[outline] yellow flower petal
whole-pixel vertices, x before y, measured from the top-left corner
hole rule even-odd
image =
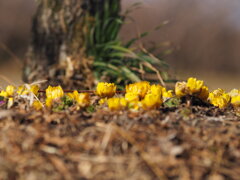
[[[175,94],[180,97],[187,95],[187,89],[186,82],[177,82],[175,85]]]
[[[82,93],[78,94],[78,95],[76,99],[77,104],[81,107],[83,108],[89,106],[90,104],[90,97],[89,93]]]
[[[150,83],[146,81],[141,81],[143,82],[139,82],[127,85],[126,88],[126,93],[130,93],[138,95],[142,100],[150,89]]]
[[[53,103],[53,99],[49,98],[46,98],[45,103],[46,107],[51,108]]]
[[[190,95],[193,95],[194,93],[198,93],[200,92],[203,85],[203,81],[202,80],[198,80],[195,78],[191,78],[193,77],[189,78],[186,85],[189,91]]]
[[[0,93],[0,96],[7,98],[8,97],[8,93],[5,91],[3,89]]]
[[[105,104],[107,102],[107,98],[101,98],[98,103],[101,105]]]
[[[31,85],[30,87],[30,91],[36,95],[37,96],[38,95],[39,87],[38,85]]]
[[[142,101],[142,107],[147,110],[148,109],[154,109],[159,108],[162,103],[161,97],[158,95],[151,94],[147,94],[143,100]]]
[[[240,91],[237,89],[233,89],[228,93],[230,96],[231,97],[239,96],[240,95]]]
[[[6,87],[6,91],[8,95],[9,96],[13,96],[14,95],[15,87],[11,85],[9,85]]]
[[[138,94],[134,94],[134,93],[129,92],[125,94],[125,98],[128,102],[139,101],[139,95]]]
[[[199,93],[198,97],[203,100],[207,100],[209,95],[209,90],[207,86],[203,86],[201,89],[200,94]]]
[[[154,94],[157,95],[162,96],[162,92],[165,90],[163,90],[164,88],[160,85],[159,85],[153,84],[155,85],[151,85],[150,90],[148,93],[150,94]]]
[[[167,91],[166,88],[163,88],[162,91],[162,97],[165,102],[167,99],[174,97],[173,96],[172,92],[174,91],[170,90]]]
[[[240,107],[240,95],[236,95],[238,96],[233,96],[231,99],[231,104],[235,107]]]
[[[110,110],[122,110],[126,108],[128,104],[128,102],[123,98],[111,98],[107,100],[107,103]]]
[[[34,109],[38,111],[42,109],[43,107],[42,103],[38,100],[35,100],[32,105]]]

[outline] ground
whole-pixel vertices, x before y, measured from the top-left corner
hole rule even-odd
[[[47,110],[37,112],[24,106],[17,106],[11,110],[0,110],[0,179],[22,179],[26,180],[55,179],[149,179],[209,179],[213,180],[230,179],[238,179],[240,175],[240,117],[230,108],[224,111],[214,107],[187,106],[183,104],[177,108],[161,108],[157,110],[133,112],[129,111],[112,112],[106,109],[99,109],[95,112],[77,111],[68,110],[60,112],[51,112]]]

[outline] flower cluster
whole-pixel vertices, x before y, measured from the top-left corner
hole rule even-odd
[[[146,81],[141,81],[143,82],[139,82],[127,85],[125,89],[126,91],[124,97],[120,97],[104,98],[99,101],[100,105],[101,104],[107,103],[108,107],[112,110],[133,109],[137,110],[141,108],[142,108],[146,110],[151,109],[156,109],[160,107],[164,101],[165,101],[173,96],[171,90],[167,91],[166,88],[156,84],[152,85],[150,85],[150,83]],[[111,87],[109,91],[108,91],[102,88],[103,93],[104,92],[109,92],[112,96],[114,91]],[[98,86],[102,87],[102,83],[98,83],[97,90],[97,94],[102,94],[100,90],[100,93],[99,91],[100,88]],[[100,97],[107,97],[105,96],[107,95],[103,96],[100,95]],[[106,83],[104,87],[108,87]],[[109,86],[113,86],[112,83]]]
[[[38,85],[29,85],[25,84],[27,85],[22,85],[18,87],[17,92],[18,95],[28,95],[32,93],[37,96],[38,95],[39,87]]]
[[[180,97],[189,95],[192,96],[198,97],[200,99],[204,101],[206,101],[214,106],[221,108],[225,108],[231,105],[234,107],[240,107],[240,90],[234,89],[227,93],[222,89],[219,88],[210,92],[209,91],[208,87],[204,85],[204,82],[191,77],[186,81],[188,82],[177,82],[175,86],[175,92],[176,96]]]
[[[48,108],[52,108],[53,106],[58,107],[64,108],[66,106],[70,106],[74,104],[77,106],[77,109],[84,108],[90,105],[90,97],[89,93],[80,93],[76,90],[75,90],[71,93],[69,93],[65,94],[61,86],[57,86],[55,87],[49,86],[46,90],[46,99],[45,104]]]
[[[209,88],[205,85],[204,86],[204,81],[191,77],[187,81],[179,82],[175,83],[175,97],[172,90],[168,90],[164,87],[158,84],[154,84],[152,85],[148,82],[144,81],[131,84],[127,85],[125,89],[126,89],[126,94],[125,92],[124,98],[127,103],[124,103],[124,107],[119,101],[124,99],[122,97],[118,99],[114,98],[114,100],[109,99],[108,101],[101,99],[102,103],[107,102],[108,106],[111,110],[119,110],[125,108],[135,109],[136,110],[140,108],[147,110],[152,109],[157,109],[167,100],[174,97],[180,98],[184,96],[191,96],[196,97],[200,99],[204,102],[206,102],[220,108],[225,108],[231,105],[234,107],[240,107],[240,90],[234,89],[227,93],[222,89],[213,90],[212,92],[209,92]]]
[[[14,86],[10,85],[8,85],[4,91],[3,89],[0,93],[0,96],[7,98],[13,96],[14,94],[14,92],[16,88]]]
[[[126,108],[128,103],[127,102],[125,98],[121,98],[115,97],[113,98],[111,98],[107,100],[108,106],[110,110],[122,110]]]
[[[78,93],[78,91],[74,91],[70,93],[65,94],[64,91],[61,86],[48,86],[48,87],[45,91],[46,98],[44,103],[39,100],[39,86],[37,85],[30,85],[26,84],[20,86],[16,88],[16,87],[11,85],[7,86],[5,90],[0,91],[0,96],[3,101],[7,103],[7,107],[9,108],[14,104],[14,100],[17,100],[22,98],[28,100],[29,100],[30,104],[34,109],[39,110],[43,109],[45,107],[51,109],[55,107],[66,106],[68,106],[74,104],[79,108],[77,109],[84,108],[90,105],[90,97],[89,93]],[[0,105],[5,104],[4,102]]]
[[[219,107],[220,108],[224,108],[228,106],[230,102],[230,95],[225,92],[224,90],[219,88],[219,89],[212,91],[209,95],[209,102],[215,106]]]
[[[91,101],[90,102],[90,97],[89,93],[78,93],[78,91],[76,90],[72,93],[68,93],[67,96],[74,101],[75,101],[80,108],[84,108],[88,106],[89,106]]]
[[[69,93],[65,93],[61,86],[49,86],[46,90],[40,92],[45,92],[45,98],[43,101],[43,96],[40,96],[39,85],[31,85],[27,84],[17,87],[9,85],[5,89],[0,91],[0,99],[1,101],[0,106],[10,108],[14,105],[14,102],[20,98],[23,98],[29,101],[30,106],[37,110],[40,110],[44,108],[61,110],[72,106],[77,107],[75,109],[83,109],[89,107],[103,107],[105,106],[114,111],[119,110],[137,110],[141,109],[145,110],[158,109],[163,105],[175,99],[181,100],[184,97],[195,97],[206,103],[208,103],[220,108],[225,108],[231,105],[236,108],[240,109],[240,90],[234,89],[227,93],[223,89],[219,89],[209,92],[209,88],[205,85],[203,81],[190,77],[187,81],[177,82],[175,85],[175,95],[172,90],[168,90],[164,87],[158,84],[150,84],[150,82],[144,81],[130,84],[125,86],[125,91],[120,91],[125,94],[118,94],[116,85],[113,83],[99,82],[95,91],[91,91],[99,97],[91,99],[90,93],[80,93],[76,90]],[[98,105],[96,104],[96,100],[98,100]]]
[[[8,85],[5,90],[1,90],[0,95],[7,103],[7,107],[10,108],[14,103],[14,97],[19,97],[26,98],[30,99],[30,95],[32,97],[37,95],[39,90],[39,86],[37,85],[30,85],[26,84],[18,87],[16,87],[12,85]],[[34,102],[30,104],[37,104]]]
[[[203,100],[207,100],[207,99],[209,95],[209,90],[207,86],[205,86],[203,81],[201,80],[197,80],[196,78],[192,78],[192,77],[188,79],[187,82],[177,82],[175,86],[175,94],[180,97],[188,95],[195,96]]]

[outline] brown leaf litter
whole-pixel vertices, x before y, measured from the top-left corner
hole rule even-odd
[[[39,112],[15,108],[11,110],[0,110],[0,179],[22,179],[26,180],[59,179],[105,179],[170,179],[174,180],[207,179],[215,180],[228,179],[238,179],[240,175],[240,118],[230,109],[224,111],[213,107],[188,106],[183,105],[178,108],[162,108],[158,110],[134,112],[126,111],[112,112],[108,110],[100,109],[93,113],[89,113],[82,111],[77,112],[69,110],[58,112],[43,111]]]

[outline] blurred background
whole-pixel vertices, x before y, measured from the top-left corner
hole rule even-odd
[[[240,65],[239,61],[240,53],[240,0],[234,0],[173,0],[122,0],[123,12],[134,2],[142,2],[141,7],[133,11],[130,15],[132,17],[122,29],[121,37],[125,40],[136,37],[138,33],[149,31],[151,34],[141,40],[147,46],[153,43],[161,45],[159,51],[167,50],[171,50],[171,54],[165,55],[164,58],[169,65],[172,73],[179,79],[185,79],[190,76],[205,80],[207,84],[211,89],[221,87],[227,90],[234,88],[240,88],[240,81],[238,81]],[[0,82],[0,86],[3,86],[11,81],[17,84],[21,83],[21,67],[18,62],[24,58],[30,38],[31,19],[36,9],[35,0],[14,0],[8,1],[0,0]],[[151,31],[160,24],[166,24],[157,31]]]

